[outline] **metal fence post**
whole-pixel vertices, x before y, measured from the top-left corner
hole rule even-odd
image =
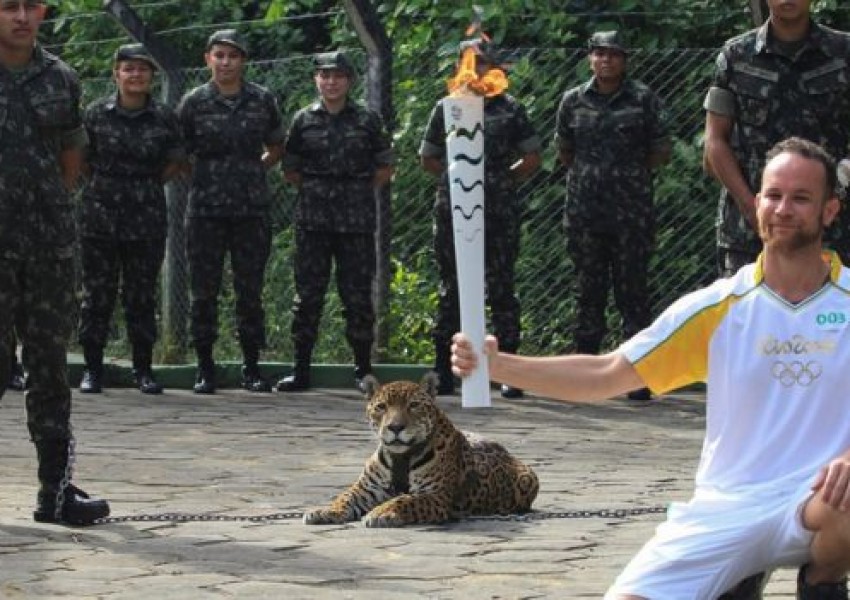
[[[394,116],[392,98],[392,44],[370,0],[344,0],[345,10],[367,52],[368,62],[366,85],[367,105],[381,115],[387,128],[392,131],[394,127]],[[375,235],[376,251],[376,276],[373,282],[373,303],[376,313],[374,354],[380,359],[385,355],[388,344],[389,334],[385,319],[391,280],[390,250],[392,231],[391,188],[389,184],[375,193],[377,224]]]
[[[187,259],[185,252],[185,232],[183,220],[187,201],[185,185],[178,182],[169,182],[165,187],[169,218],[162,286],[162,332],[163,362],[172,362],[176,359],[181,359],[186,343],[186,316],[189,312]],[[145,46],[162,69],[164,75],[163,102],[170,107],[176,106],[184,92],[184,78],[180,66],[176,61],[177,52],[153,32],[124,0],[103,0],[103,9],[118,21],[132,38]]]

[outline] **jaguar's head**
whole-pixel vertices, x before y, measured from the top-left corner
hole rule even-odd
[[[399,381],[381,385],[375,377],[370,375],[364,378],[363,385],[368,404],[367,409],[368,418],[381,443],[388,451],[401,454],[429,439],[437,423],[440,410],[435,403],[437,384],[437,375],[429,371],[418,384],[410,381]]]

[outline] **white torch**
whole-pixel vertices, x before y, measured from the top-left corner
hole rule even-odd
[[[443,100],[449,185],[459,297],[461,328],[478,350],[481,359],[475,371],[462,380],[462,406],[466,408],[491,406],[489,369],[483,349],[486,332],[485,303],[485,246],[484,141],[483,116],[484,96],[500,93],[508,86],[502,70],[493,69],[480,78],[477,72],[475,46],[473,42],[462,53],[458,74],[449,83],[450,95]]]

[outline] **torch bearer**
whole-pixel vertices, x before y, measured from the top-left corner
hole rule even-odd
[[[481,357],[478,367],[462,381],[462,407],[490,407],[489,369],[483,349],[486,331],[485,316],[485,250],[484,137],[483,120],[484,96],[500,94],[508,85],[502,71],[494,69],[479,77],[476,67],[477,41],[465,43],[457,75],[449,81],[450,95],[443,100],[450,199],[460,308],[461,328],[473,343]]]

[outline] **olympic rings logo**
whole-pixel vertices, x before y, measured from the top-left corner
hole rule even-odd
[[[776,361],[773,365],[771,371],[772,376],[784,386],[789,387],[796,385],[806,387],[810,385],[822,375],[822,366],[818,363],[814,361],[805,362],[799,361],[793,361],[788,363],[781,361]]]

